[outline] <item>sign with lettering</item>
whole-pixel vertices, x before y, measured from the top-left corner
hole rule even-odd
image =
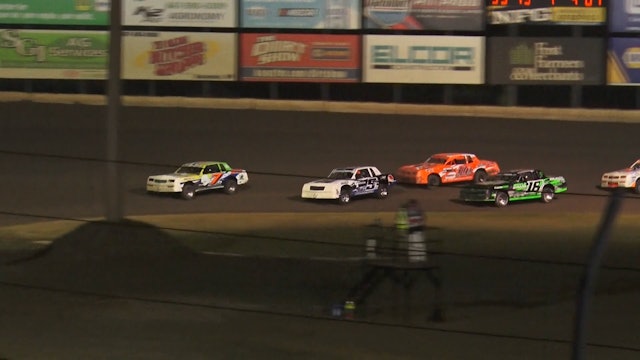
[[[472,36],[382,35],[365,35],[363,47],[365,53],[363,70],[364,82],[379,83],[411,83],[434,84],[484,84],[485,37]]]
[[[122,73],[124,79],[159,80],[227,81],[236,80],[236,33],[183,32],[128,31],[123,33],[123,62]]]
[[[42,30],[0,29],[0,78],[45,79],[105,79],[107,72],[109,39],[107,31],[84,31]]]
[[[490,84],[568,84],[601,85],[604,81],[604,63],[603,59],[604,39],[588,38],[539,38],[491,37],[488,42],[488,79]]]

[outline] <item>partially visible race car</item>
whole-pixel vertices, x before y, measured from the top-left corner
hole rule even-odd
[[[331,199],[336,200],[341,204],[345,204],[349,203],[352,197],[374,194],[379,198],[383,198],[387,197],[390,186],[395,182],[393,175],[389,174],[383,174],[376,166],[354,166],[352,167],[344,167],[333,169],[326,178],[313,181],[304,184],[302,188],[301,195],[302,199]]]
[[[640,158],[627,168],[622,169],[605,173],[602,175],[600,187],[603,189],[611,189],[624,188],[632,190],[636,193],[640,195]]]
[[[472,181],[475,183],[481,183],[491,176],[497,174],[500,170],[498,163],[490,160],[480,160],[476,155],[468,153],[439,153],[431,156],[423,162],[401,166],[394,174],[397,181],[401,183],[416,184],[427,184],[431,186],[437,186],[450,183]]]
[[[153,175],[148,177],[146,185],[146,189],[148,193],[180,193],[183,198],[189,200],[193,198],[197,192],[216,189],[223,189],[226,194],[234,194],[237,190],[238,186],[246,184],[249,179],[247,172],[243,169],[233,169],[226,162],[216,161],[200,161],[196,162],[185,163],[174,172],[169,174]]]
[[[469,185],[461,189],[460,194],[460,199],[466,202],[492,202],[498,207],[504,207],[512,201],[539,199],[546,203],[552,202],[556,194],[567,191],[567,184],[565,178],[561,176],[547,176],[540,170],[526,169],[524,170],[514,170],[502,172],[480,184]]]

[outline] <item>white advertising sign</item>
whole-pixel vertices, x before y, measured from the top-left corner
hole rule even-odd
[[[237,26],[237,8],[238,0],[131,0],[129,1],[123,1],[123,25],[132,26],[202,27],[208,28],[229,27],[233,27]]]
[[[123,33],[123,58],[122,75],[124,79],[153,80],[183,80],[206,81],[232,81],[237,78],[236,69],[236,61],[237,57],[236,40],[237,35],[232,33],[197,33],[133,31]]]
[[[483,84],[485,76],[485,37],[452,36],[366,35],[363,41],[364,56],[363,81],[371,83],[410,83],[433,84]]]

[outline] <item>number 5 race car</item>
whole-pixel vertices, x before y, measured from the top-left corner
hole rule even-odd
[[[427,184],[431,186],[437,186],[447,183],[470,181],[477,183],[481,183],[490,176],[497,174],[500,170],[498,164],[494,161],[478,159],[476,155],[467,153],[439,153],[431,156],[422,163],[413,164],[401,166],[394,174],[398,182],[413,184]]]
[[[358,166],[356,167],[349,167],[337,168],[331,171],[327,178],[305,183],[302,188],[301,195],[302,199],[332,199],[337,200],[341,204],[348,204],[352,197],[365,195],[374,194],[379,198],[383,198],[387,197],[389,188],[395,181],[392,174],[383,174],[375,166]]]
[[[633,190],[635,193],[640,194],[640,158],[637,161],[627,168],[602,174],[600,187],[603,189],[625,188]]]
[[[563,176],[548,177],[541,170],[514,170],[503,172],[488,180],[481,184],[470,185],[460,190],[460,199],[466,202],[492,202],[499,207],[504,207],[511,201],[539,199],[546,203],[550,202],[554,199],[555,194],[567,191],[567,184]]]
[[[154,175],[148,177],[146,187],[147,193],[180,193],[184,199],[191,200],[197,192],[215,189],[223,189],[226,194],[234,194],[237,190],[238,185],[242,185],[247,183],[249,178],[246,170],[240,169],[233,169],[225,162],[211,161],[196,162],[186,163],[179,167],[175,172],[170,174]]]

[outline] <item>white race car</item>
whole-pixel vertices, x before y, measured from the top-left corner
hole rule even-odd
[[[327,178],[321,179],[306,183],[302,186],[301,197],[304,199],[328,199],[337,200],[341,204],[347,204],[355,196],[374,194],[380,198],[385,198],[388,194],[389,188],[395,181],[393,175],[381,173],[375,166],[355,166],[353,167],[346,167],[333,169]]]
[[[146,189],[148,193],[180,193],[184,199],[190,200],[194,197],[196,192],[215,189],[223,189],[225,193],[232,194],[236,192],[238,185],[242,185],[247,183],[249,179],[246,170],[240,169],[232,169],[226,162],[214,161],[201,161],[197,162],[186,163],[179,167],[174,173],[149,176],[147,180]]]
[[[632,165],[627,168],[615,171],[604,173],[601,178],[601,182],[600,187],[603,189],[608,189],[625,188],[633,190],[636,193],[640,194],[640,159],[637,159]]]

